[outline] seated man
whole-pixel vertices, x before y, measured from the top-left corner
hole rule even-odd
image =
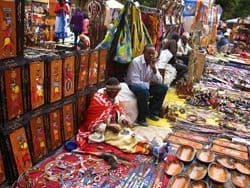
[[[146,117],[156,121],[159,120],[159,115],[162,104],[168,88],[166,85],[162,84],[163,79],[156,65],[157,61],[155,57],[156,53],[155,47],[152,45],[146,45],[143,54],[133,59],[128,68],[127,76],[126,81],[130,89],[135,95],[137,98],[137,102],[139,114],[137,120],[140,125],[147,126]],[[152,96],[152,98],[149,97]]]
[[[221,53],[227,53],[229,49],[229,44],[230,44],[228,39],[229,35],[229,33],[226,33],[222,36],[218,37],[217,46],[217,50]]]
[[[138,137],[132,133],[129,128],[122,128],[130,126],[129,121],[124,115],[123,110],[120,106],[118,102],[116,97],[119,92],[121,88],[119,81],[115,78],[109,78],[106,83],[106,87],[104,88],[103,92],[98,90],[91,99],[90,104],[85,114],[86,115],[84,123],[80,127],[77,136],[77,141],[79,145],[80,149],[84,149],[88,142],[97,143],[105,142],[118,148],[125,152],[147,154],[152,153],[157,156],[158,156],[166,151],[166,144],[159,146],[153,147],[151,143]]]
[[[192,48],[189,46],[188,41],[190,37],[189,34],[190,33],[184,32],[181,37],[181,38],[177,43],[177,58],[181,60],[182,60],[185,65],[188,65],[189,57],[190,53],[192,52]]]
[[[184,65],[184,64],[177,61],[177,51],[178,47],[177,43],[178,43],[180,37],[178,33],[173,33],[171,37],[165,45],[163,45],[162,50],[168,49],[172,54],[173,56],[169,63],[170,64],[176,69],[177,73],[176,78],[174,82],[180,79],[187,71],[188,70],[187,65]]]

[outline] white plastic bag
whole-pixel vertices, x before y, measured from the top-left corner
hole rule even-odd
[[[171,52],[167,49],[163,50],[160,52],[160,54],[158,62],[158,68],[163,69],[165,68],[167,64],[171,59],[173,56]]]

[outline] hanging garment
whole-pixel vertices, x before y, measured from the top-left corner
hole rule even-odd
[[[152,42],[155,46],[158,38],[158,34],[159,26],[160,22],[157,15],[155,14],[150,14],[142,13],[142,18],[143,22],[145,25],[147,29],[152,40]]]
[[[134,5],[131,9],[132,17],[131,24],[131,28],[132,46],[132,51],[133,57],[136,57],[142,54],[144,49],[144,46],[147,44],[152,44],[152,41],[145,26],[142,21],[141,14],[140,10]]]

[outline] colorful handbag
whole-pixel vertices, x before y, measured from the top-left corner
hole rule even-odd
[[[17,48],[16,41],[16,20],[15,1],[13,0],[1,0],[0,7],[1,28],[0,31],[0,59],[3,59],[12,57],[16,56],[17,51],[16,48]]]
[[[64,140],[68,140],[74,136],[74,134],[75,126],[74,126],[73,105],[71,102],[70,104],[64,105],[63,108],[63,118],[64,134]]]
[[[66,57],[64,61],[63,69],[64,75],[63,81],[64,87],[64,97],[69,96],[73,94],[74,94],[75,86],[74,87],[75,77],[75,57],[73,56],[69,56],[71,57]]]
[[[7,116],[9,120],[19,116],[19,115],[23,114],[24,109],[23,108],[22,86],[21,81],[21,68],[19,67],[8,70],[6,70],[4,75],[5,83],[5,90],[7,106]]]
[[[10,138],[12,149],[14,156],[18,172],[19,175],[23,172],[31,168],[32,167],[32,163],[30,155],[29,148],[28,144],[24,127],[23,127],[16,130],[12,133],[10,134]]]
[[[47,148],[45,132],[44,127],[44,121],[43,116],[37,116],[39,117],[32,118],[30,121],[30,128],[32,137],[33,149],[33,157],[36,162],[40,159],[47,154]]]
[[[4,163],[3,165],[3,160],[1,152],[0,153],[0,185],[4,183],[6,179],[5,172]]]
[[[107,49],[101,49],[99,52],[99,61],[98,76],[98,83],[103,82],[105,81],[106,71],[107,60],[107,56],[108,52]]]
[[[62,144],[61,126],[61,115],[60,110],[56,110],[54,111],[49,114],[50,130],[50,139],[51,149],[54,150]]]
[[[31,109],[35,109],[43,105],[45,101],[45,97],[44,96],[45,92],[44,89],[44,62],[37,61],[30,64],[29,63],[30,83],[30,101]]]
[[[89,57],[89,53],[84,53],[80,55],[79,69],[78,82],[78,90],[82,90],[86,87],[88,83],[88,82],[87,78],[88,79]]]
[[[50,75],[50,88],[49,99],[50,103],[52,103],[61,99],[62,97],[62,60],[60,59],[56,59],[58,60],[52,60],[49,65]]]
[[[91,52],[90,56],[89,71],[89,76],[88,81],[89,79],[89,85],[92,85],[97,84],[98,74],[98,63],[99,65],[98,51],[95,51]]]

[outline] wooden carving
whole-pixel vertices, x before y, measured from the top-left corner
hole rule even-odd
[[[59,110],[55,110],[57,111],[54,111],[49,114],[50,128],[50,135],[52,150],[53,150],[60,146],[62,142],[61,129],[61,115]]]
[[[21,74],[21,69],[19,68],[13,68],[15,69],[7,70],[5,72],[5,88],[7,104],[7,113],[8,119],[12,119],[19,116],[19,115],[23,114],[23,102],[22,93]]]
[[[19,175],[23,172],[31,168],[32,166],[32,164],[28,145],[26,135],[25,130],[22,126],[22,128],[15,130],[14,132],[10,134],[10,138],[12,149],[14,156],[18,172]]]
[[[86,96],[80,96],[78,99],[77,109],[78,117],[78,126],[79,126],[83,123],[84,119],[84,113],[86,109]]]
[[[44,62],[34,62],[29,65],[30,77],[30,90],[31,104],[31,108],[34,109],[44,104]]]
[[[74,135],[74,120],[73,113],[74,115],[73,110],[73,105],[71,102],[70,104],[64,105],[63,108],[63,118],[64,132],[64,136],[65,140],[67,140],[73,137]]]
[[[33,118],[30,122],[30,126],[32,137],[33,148],[34,152],[33,154],[35,161],[37,161],[43,157],[43,156],[47,154],[47,147],[45,135],[44,124],[44,120],[42,116],[40,116]]]
[[[74,94],[75,86],[74,87],[75,77],[75,58],[74,56],[70,56],[70,57],[65,58],[64,65],[64,81],[63,79],[64,85],[64,97],[69,96],[73,94]]]
[[[51,103],[59,100],[62,98],[62,60],[52,60],[50,64],[50,101]]]
[[[99,60],[98,57],[99,53],[98,55],[98,51],[93,51],[90,55],[89,71],[89,85],[93,85],[97,83],[98,69]]]
[[[101,51],[100,49],[99,56],[99,61],[98,76],[98,82],[103,82],[105,81],[106,71],[107,60],[107,56],[108,52],[107,49],[102,49]]]
[[[15,5],[15,1],[13,0],[1,0],[0,7],[0,18],[1,22],[0,27],[1,25],[0,32],[0,59],[9,58],[15,56],[16,56],[16,18]]]
[[[1,186],[2,182],[3,184],[6,179],[4,166],[2,156],[0,152],[0,184]]]
[[[84,53],[86,54],[81,54],[80,59],[79,67],[80,65],[78,80],[78,90],[86,89],[84,88],[87,86],[88,82],[88,69],[89,57],[89,53]]]

